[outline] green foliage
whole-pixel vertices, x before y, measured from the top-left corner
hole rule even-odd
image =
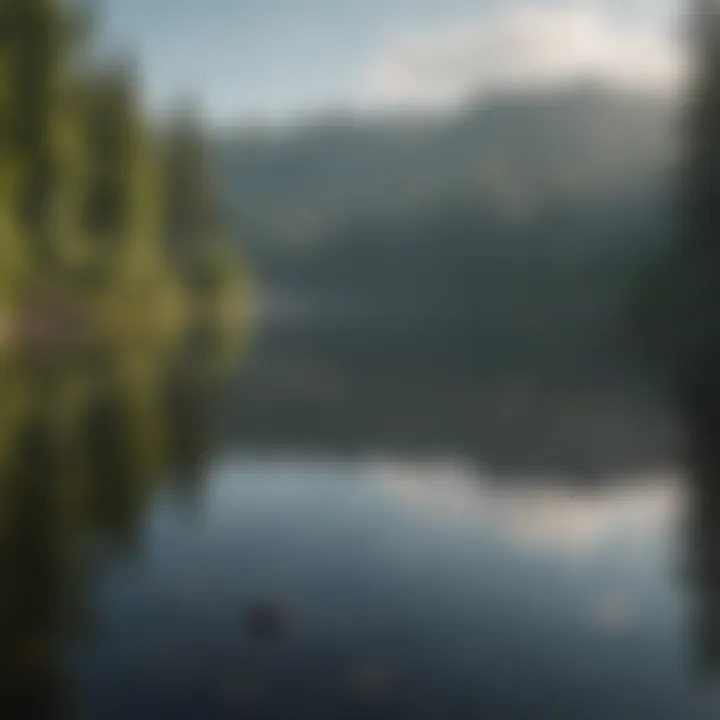
[[[133,74],[124,64],[109,62],[103,68],[89,63],[82,47],[89,27],[88,17],[63,5],[61,0],[0,0],[0,315],[16,317],[18,308],[35,317],[53,310],[46,306],[60,298],[80,322],[129,328],[141,320],[147,326],[157,314],[163,326],[168,315],[179,316],[198,299],[199,286],[192,282],[192,275],[218,263],[221,255],[231,274],[234,263],[215,242],[216,226],[206,209],[211,206],[203,159],[201,132],[181,122],[174,123],[166,140],[146,122],[139,104]]]
[[[536,238],[544,234],[540,224],[549,212],[586,208],[592,215],[587,223],[602,242],[612,242],[614,229],[602,231],[621,212],[620,223],[629,226],[635,213],[652,204],[651,212],[658,214],[660,202],[655,190],[664,185],[675,164],[674,107],[667,100],[633,92],[580,86],[551,92],[500,97],[450,116],[426,117],[368,118],[305,126],[283,132],[238,129],[218,136],[213,145],[212,161],[226,201],[225,212],[260,261],[273,252],[297,249],[297,255],[340,242],[349,229],[361,223],[382,228],[388,245],[405,243],[405,236],[392,240],[393,224],[409,224],[413,218],[433,214],[470,218],[477,231],[471,242],[477,246],[494,242],[498,234],[494,225],[530,226]],[[588,244],[581,227],[573,230],[576,244]],[[556,229],[564,226],[562,216],[551,220]],[[445,239],[437,236],[436,243],[442,248]]]

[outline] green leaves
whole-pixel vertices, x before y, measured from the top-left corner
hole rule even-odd
[[[122,303],[138,287],[148,288],[158,297],[177,296],[177,283],[184,283],[188,296],[195,292],[191,279],[198,267],[214,264],[216,222],[204,165],[201,128],[186,118],[176,123],[164,142],[145,120],[138,99],[133,68],[122,61],[91,67],[80,46],[88,38],[90,27],[88,14],[68,11],[59,0],[1,0],[0,5],[0,306],[33,301],[34,296],[46,297],[45,285],[81,304],[93,303],[102,294],[104,307]],[[144,311],[161,303],[145,303]]]

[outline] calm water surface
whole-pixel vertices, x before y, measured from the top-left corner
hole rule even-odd
[[[672,460],[672,433],[658,410],[622,391],[537,387],[517,377],[493,385],[450,363],[414,363],[381,354],[353,364],[351,351],[298,340],[261,345],[232,376],[199,360],[148,358],[137,352],[117,361],[34,371],[25,362],[5,368],[2,444],[1,611],[4,717],[13,718],[437,718],[705,718],[720,715],[713,677],[720,667],[720,500],[711,478]]]

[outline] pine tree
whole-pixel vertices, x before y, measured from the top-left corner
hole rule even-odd
[[[21,220],[28,233],[34,262],[46,266],[52,258],[51,236],[55,196],[59,172],[54,123],[57,117],[59,94],[60,66],[62,54],[60,30],[53,5],[47,0],[6,0],[4,11],[10,54],[10,69],[9,78],[12,103],[8,117],[10,135],[16,152],[20,172],[18,201]]]
[[[0,64],[2,76],[2,127],[0,131],[3,161],[1,223],[14,221],[5,217],[14,215],[19,227],[7,233],[7,243],[14,241],[14,253],[33,268],[34,275],[44,277],[49,273],[79,260],[78,214],[82,159],[73,80],[70,75],[72,55],[77,49],[81,26],[80,15],[62,10],[53,0],[3,0],[0,4]]]
[[[197,268],[205,262],[210,249],[212,232],[216,230],[215,213],[208,182],[205,148],[199,123],[191,105],[187,104],[176,111],[167,134],[166,157],[165,165],[167,188],[167,199],[165,233],[167,246],[184,272]]]
[[[129,306],[128,298],[135,299],[135,307],[157,311],[176,303],[180,283],[185,282],[188,297],[201,285],[216,282],[221,267],[230,267],[227,252],[218,242],[217,224],[206,171],[202,132],[192,113],[181,113],[161,142],[146,121],[137,94],[137,80],[128,63],[109,63],[99,68],[82,52],[90,27],[88,14],[71,10],[60,0],[0,0],[0,315],[5,316],[12,298],[39,307],[56,304],[53,297],[82,314],[101,294],[105,306]]]
[[[85,130],[88,166],[84,218],[85,231],[93,245],[93,256],[96,267],[102,268],[103,277],[127,267],[151,262],[159,247],[161,230],[161,200],[159,166],[154,156],[151,134],[142,126],[130,74],[119,66],[98,75],[86,90]]]
[[[685,127],[686,153],[682,179],[679,236],[675,254],[675,265],[680,285],[679,296],[681,312],[672,320],[682,328],[680,371],[684,376],[684,382],[697,387],[692,392],[706,393],[710,389],[720,402],[720,372],[717,364],[720,359],[720,213],[720,8],[714,3],[704,0],[697,3],[695,36],[696,48],[695,74]]]

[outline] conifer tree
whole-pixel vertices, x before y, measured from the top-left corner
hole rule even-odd
[[[215,229],[215,210],[212,203],[209,185],[204,144],[199,123],[193,112],[191,105],[187,104],[176,111],[167,133],[166,154],[167,201],[165,234],[167,244],[182,269],[186,271],[194,266],[202,265],[207,259],[212,234]]]

